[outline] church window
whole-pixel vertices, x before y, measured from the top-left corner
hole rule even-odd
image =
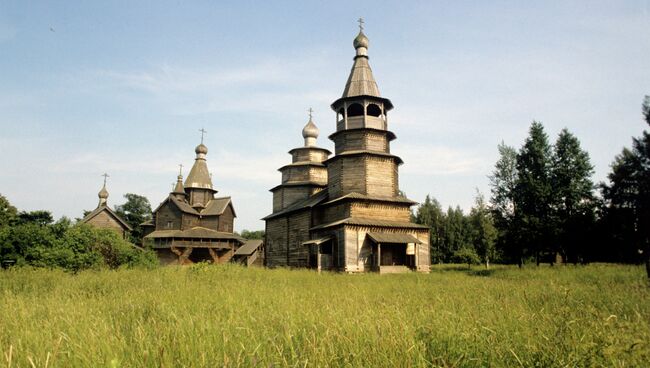
[[[348,107],[347,112],[348,117],[361,116],[365,115],[364,114],[364,109],[362,105],[358,103],[353,103],[355,104],[352,104]]]
[[[378,105],[374,104],[369,104],[367,108],[367,114],[370,116],[378,117],[380,116],[382,112],[380,107]]]

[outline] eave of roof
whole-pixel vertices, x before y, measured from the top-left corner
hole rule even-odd
[[[367,234],[371,239],[377,243],[394,243],[403,244],[412,243],[420,244],[424,243],[410,234],[398,233],[371,232],[367,233]]]
[[[287,168],[304,166],[325,167],[325,164],[319,162],[307,161],[298,161],[300,162],[296,162],[289,164],[288,164],[278,169],[278,171],[281,171]]]
[[[332,152],[329,150],[324,148],[313,146],[309,146],[307,147],[297,147],[292,149],[287,153],[291,154],[296,151],[307,150],[316,150],[326,152],[327,154],[331,154]]]
[[[222,232],[202,227],[195,227],[187,230],[157,230],[144,237],[148,239],[165,238],[180,238],[203,239],[221,239],[228,240],[230,239],[239,241],[243,243],[245,240],[240,236],[234,233]]]
[[[413,201],[405,197],[392,197],[372,196],[366,195],[359,193],[353,192],[330,200],[326,202],[322,203],[322,205],[327,205],[341,201],[348,200],[352,200],[359,199],[367,201],[382,202],[409,204],[409,206],[417,204],[418,202]]]
[[[339,130],[334,132],[335,133],[330,134],[328,138],[331,140],[338,135],[349,132],[365,131],[369,131],[379,133],[386,133],[387,137],[389,141],[396,139],[396,136],[392,131],[380,129],[365,127],[363,128],[356,128]]]
[[[381,220],[374,219],[368,218],[360,218],[350,217],[345,219],[344,219],[325,224],[318,225],[311,228],[310,230],[317,230],[342,225],[352,225],[372,227],[387,228],[394,228],[417,229],[429,229],[429,227],[424,225],[417,224],[409,222],[401,222]]]
[[[274,192],[274,191],[284,187],[301,187],[299,186],[316,187],[324,188],[328,185],[325,181],[325,183],[321,183],[310,181],[302,181],[298,182],[295,182],[283,183],[276,186],[270,189],[269,191]]]
[[[389,153],[379,151],[363,150],[353,150],[339,153],[325,161],[324,160],[324,164],[326,165],[333,161],[342,157],[355,156],[365,155],[372,156],[376,156],[388,158],[392,158],[396,160],[398,165],[402,165],[403,161],[399,156],[393,155]]]
[[[271,214],[261,219],[263,220],[267,220],[286,215],[290,213],[314,207],[326,199],[328,195],[327,188],[321,191],[302,201],[297,202],[286,208],[280,211]]]

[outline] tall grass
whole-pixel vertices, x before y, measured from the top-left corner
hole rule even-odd
[[[431,274],[377,275],[350,275],[282,270],[247,269],[236,266],[169,267],[151,270],[87,271],[74,275],[58,271],[19,269],[0,272],[0,361],[7,366],[91,367],[188,366],[380,366],[391,367],[436,366],[480,367],[489,366],[598,366],[617,367],[646,366],[650,360],[650,293],[641,267],[604,265],[525,268],[498,267],[488,272],[446,267],[434,269]]]

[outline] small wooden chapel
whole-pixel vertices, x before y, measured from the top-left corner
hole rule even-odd
[[[201,129],[202,136],[201,142],[195,149],[196,159],[184,183],[181,170],[178,175],[175,187],[153,212],[152,220],[144,224],[145,230],[144,243],[155,250],[162,264],[190,264],[198,262],[223,263],[230,261],[237,251],[246,241],[234,232],[234,221],[237,215],[230,197],[214,197],[218,191],[214,189],[206,158],[209,149],[202,143],[205,130]]]

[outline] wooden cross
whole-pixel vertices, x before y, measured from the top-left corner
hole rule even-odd
[[[103,176],[104,178],[104,186],[106,186],[106,181],[109,176],[107,173],[105,173],[99,176]]]
[[[358,20],[360,31],[363,31],[364,27],[364,22],[363,18],[360,17]]]
[[[203,144],[204,134],[208,132],[203,128],[202,127],[199,131],[201,132],[201,144]]]
[[[183,165],[182,163],[180,164],[179,165],[179,175],[182,175],[182,171]]]
[[[311,107],[307,110],[309,113],[309,119],[311,122],[312,118],[313,110]]]

